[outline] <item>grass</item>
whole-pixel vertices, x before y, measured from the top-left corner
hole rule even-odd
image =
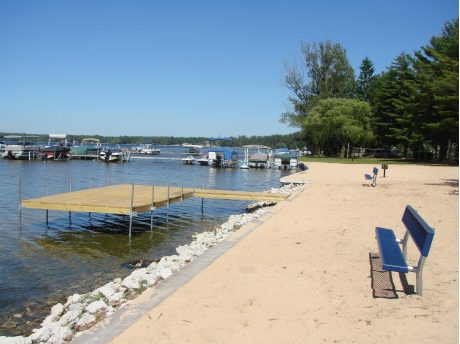
[[[448,166],[447,162],[445,163],[441,163],[437,160],[433,160],[429,161],[412,159],[394,158],[347,158],[330,157],[310,156],[299,156],[298,160],[308,163],[309,162],[340,163],[338,164],[369,164],[374,165],[389,164],[407,164],[430,165],[438,165]]]

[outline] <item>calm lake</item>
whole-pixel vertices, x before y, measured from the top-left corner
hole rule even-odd
[[[154,213],[154,229],[150,232],[150,213],[145,213],[133,218],[132,239],[128,240],[129,216],[57,211],[50,211],[47,225],[45,210],[23,209],[19,229],[19,198],[27,199],[45,196],[54,194],[123,183],[132,183],[148,185],[168,185],[201,188],[204,180],[205,188],[234,190],[263,191],[280,185],[279,179],[297,170],[214,168],[197,165],[184,165],[178,160],[157,160],[153,159],[137,159],[124,163],[109,163],[79,160],[59,161],[15,161],[0,159],[1,182],[0,187],[0,336],[29,335],[49,313],[51,307],[58,302],[65,303],[68,296],[77,293],[82,294],[93,290],[118,277],[123,278],[130,274],[132,269],[127,263],[140,259],[156,260],[166,255],[176,254],[175,247],[191,242],[190,234],[206,231],[226,221],[230,215],[244,213],[249,201],[210,200],[188,199],[182,203],[174,203],[168,208],[158,208]],[[185,150],[181,147],[159,146],[161,153],[157,157],[184,157]],[[244,149],[236,149],[240,160],[244,158]],[[23,180],[20,196],[19,179]]]

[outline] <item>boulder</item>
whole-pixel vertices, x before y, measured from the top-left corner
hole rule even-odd
[[[60,316],[64,311],[64,305],[60,304],[62,303],[58,303],[52,307],[51,310],[51,314],[54,314]]]
[[[60,326],[56,323],[49,323],[51,324],[47,324],[36,331],[28,337],[31,341],[40,342],[45,342],[58,331]]]
[[[85,309],[88,312],[92,314],[98,313],[100,311],[108,307],[106,303],[104,301],[98,300],[100,301],[95,301],[89,304]]]
[[[159,271],[159,275],[160,279],[164,280],[173,274],[173,271],[171,269],[167,268],[165,269],[161,269],[163,270]]]
[[[115,293],[117,288],[116,287],[115,283],[111,282],[103,286],[98,289],[101,294],[105,296],[104,297],[108,298]]]
[[[73,295],[68,297],[68,299],[65,305],[63,306],[67,307],[72,304],[75,303],[79,302],[81,298],[81,295],[77,294],[75,294]]]
[[[79,317],[82,312],[81,310],[71,310],[64,314],[61,318],[57,323],[58,324],[61,326],[65,326],[72,322],[74,320]]]
[[[122,285],[127,288],[130,289],[136,289],[140,288],[139,282],[141,278],[141,276],[137,275],[129,275],[129,276],[125,278],[122,282]]]
[[[147,268],[142,268],[138,269],[132,272],[131,275],[142,275],[146,273],[147,272]]]
[[[94,324],[95,324],[97,319],[96,318],[93,314],[89,313],[85,313],[78,321],[76,324],[80,330],[80,328],[83,328],[85,329],[90,327]]]
[[[12,337],[0,336],[0,344],[31,344],[32,342],[31,338],[19,336]]]

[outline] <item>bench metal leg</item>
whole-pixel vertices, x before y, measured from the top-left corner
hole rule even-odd
[[[422,256],[421,256],[419,261],[418,268],[416,272],[416,293],[420,296],[422,296],[422,273],[423,267],[426,257]]]

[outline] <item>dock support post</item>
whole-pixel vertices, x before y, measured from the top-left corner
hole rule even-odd
[[[167,195],[167,223],[169,220],[169,213],[170,197],[170,178],[168,178],[168,182]]]
[[[21,205],[22,199],[22,177],[19,177],[19,229],[21,232],[21,227],[22,209],[22,203]]]
[[[196,174],[194,174],[193,185],[193,192],[192,196],[193,194],[192,201],[192,213],[194,208],[195,191],[195,190]]]
[[[206,174],[204,171],[203,178],[203,185],[202,189],[204,190],[205,186],[205,174]],[[202,210],[203,212],[204,202],[204,198],[202,198]]]
[[[155,208],[154,197],[154,182],[152,182],[152,195],[151,212],[151,220],[150,227],[151,233],[153,230],[153,216]]]
[[[69,182],[69,192],[72,192],[72,173],[70,173]],[[71,211],[69,211],[69,221],[71,221]]]
[[[182,211],[183,195],[183,185],[184,181],[182,176],[181,190],[180,205],[180,217],[182,217]]]
[[[134,179],[132,182],[132,190],[131,197],[130,208],[130,212],[129,217],[130,215],[129,230],[129,242],[130,244],[131,238],[132,223],[133,213],[133,208],[134,190]]]
[[[46,196],[50,195],[49,194],[49,177],[47,177],[46,180]],[[48,220],[48,216],[49,212],[47,208],[46,210],[46,225],[48,226],[49,221]]]

